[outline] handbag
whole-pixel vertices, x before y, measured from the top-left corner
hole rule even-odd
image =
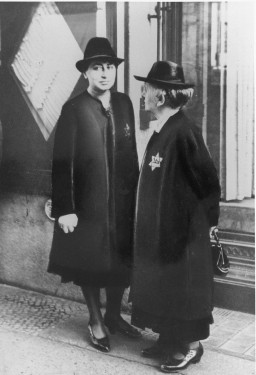
[[[230,263],[228,257],[221,244],[219,241],[216,230],[214,230],[213,233],[214,238],[216,242],[212,244],[211,245],[213,268],[214,274],[220,276],[225,276],[228,274],[230,267]]]

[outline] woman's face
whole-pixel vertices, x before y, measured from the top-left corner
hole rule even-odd
[[[145,104],[145,109],[146,111],[155,112],[157,108],[157,104],[159,100],[157,96],[157,91],[153,86],[148,83],[145,83],[142,87],[142,95],[144,96]]]
[[[96,60],[91,63],[88,68],[84,74],[87,79],[88,79],[89,83],[89,87],[92,91],[100,93],[110,89],[111,88],[112,88],[115,82],[116,74],[116,67],[114,64],[107,61],[98,61]]]

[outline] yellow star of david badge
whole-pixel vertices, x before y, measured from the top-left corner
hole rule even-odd
[[[130,135],[130,128],[128,124],[126,122],[126,125],[124,129],[125,135],[127,137],[131,136]]]
[[[149,164],[150,167],[151,165],[152,171],[156,168],[160,168],[162,160],[164,159],[159,156],[159,151],[156,156],[152,156],[152,160]]]

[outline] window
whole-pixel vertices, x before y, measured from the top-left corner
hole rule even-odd
[[[203,132],[204,137],[219,173],[222,190],[222,199],[226,201],[250,198],[254,196],[254,95],[254,80],[253,61],[254,57],[253,4],[249,2],[215,2],[210,3],[183,3],[182,14],[182,64],[184,68],[186,78],[195,82],[196,88],[193,106],[190,110]]]
[[[84,56],[77,42],[56,5],[53,3],[41,3],[35,11],[28,29],[21,42],[11,64],[11,70],[20,90],[28,105],[45,139],[48,139],[59,117],[63,103],[68,99],[72,91],[80,76],[80,73],[74,69],[75,62]]]

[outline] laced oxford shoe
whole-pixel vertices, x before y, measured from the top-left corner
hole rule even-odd
[[[121,316],[116,320],[109,318],[105,314],[104,321],[105,325],[108,329],[111,334],[120,333],[130,338],[137,339],[141,337],[142,336],[140,332],[135,328],[125,321]]]
[[[189,349],[184,358],[180,360],[176,359],[172,357],[167,359],[165,363],[161,365],[162,366],[160,368],[162,372],[168,373],[177,372],[178,370],[182,370],[186,368],[192,363],[194,364],[200,362],[202,356],[204,351],[201,343],[199,343],[199,347],[196,349]]]
[[[110,345],[109,340],[107,336],[100,339],[98,339],[95,337],[90,324],[88,324],[88,329],[92,346],[99,350],[103,352],[109,352],[110,350]]]

